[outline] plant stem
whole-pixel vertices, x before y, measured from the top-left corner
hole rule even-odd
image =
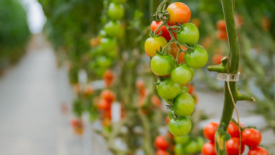
[[[239,46],[236,29],[235,27],[234,14],[234,0],[221,0],[224,15],[226,26],[229,44],[230,49],[227,72],[230,74],[236,74],[238,73],[239,65]],[[236,86],[236,82],[229,82],[229,89],[227,84],[225,81],[225,90],[224,94],[225,96],[224,100],[224,104],[222,116],[220,121],[219,132],[216,132],[216,137],[215,135],[216,143],[216,150],[218,155],[226,155],[225,142],[225,137],[224,133],[228,132],[227,131],[228,126],[231,120],[234,109],[234,107],[232,99],[229,90],[231,90],[232,95],[235,102],[236,103],[237,102],[237,98],[238,92]]]

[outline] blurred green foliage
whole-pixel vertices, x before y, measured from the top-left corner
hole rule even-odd
[[[28,27],[26,10],[23,7],[21,3],[17,0],[1,0],[0,3],[0,68],[4,67],[7,65],[17,61],[22,55],[24,53],[24,49],[30,35],[29,27]]]

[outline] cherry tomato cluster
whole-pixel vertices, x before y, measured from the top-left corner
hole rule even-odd
[[[84,125],[81,119],[72,119],[71,122],[71,124],[75,133],[78,135],[82,135],[84,130]]]
[[[167,106],[170,110],[171,119],[169,123],[169,129],[172,134],[176,136],[183,136],[189,133],[192,127],[191,121],[189,117],[193,112],[195,107],[195,100],[186,90],[185,85],[193,79],[194,75],[194,69],[198,69],[202,67],[206,64],[208,57],[206,50],[202,46],[196,45],[199,38],[199,30],[194,24],[188,23],[191,17],[191,12],[188,6],[180,2],[176,2],[169,5],[167,9],[162,8],[162,11],[155,14],[157,16],[161,13],[163,13],[162,18],[155,17],[151,25],[151,29],[150,38],[147,39],[145,43],[145,52],[151,59],[151,69],[154,74],[159,77],[159,81],[156,83],[158,95],[165,99],[169,105]],[[169,14],[169,16],[165,15]]]
[[[106,86],[109,87],[112,85],[114,79],[114,75],[112,71],[110,70],[106,70],[103,76],[104,81]]]
[[[259,155],[259,154],[263,155],[267,155],[269,154],[267,150],[263,148],[258,146],[260,143],[262,138],[261,134],[258,130],[251,128],[245,128],[243,124],[240,123],[241,131],[242,131],[240,136],[239,128],[235,123],[231,122],[230,123],[227,130],[228,134],[232,137],[227,141],[226,142],[226,150],[228,155],[235,155],[239,154],[239,148],[240,142],[239,144],[239,139],[241,136],[241,154],[243,153],[245,149],[245,145],[249,147],[250,149],[248,155]],[[211,142],[206,143],[203,147],[202,152],[203,155],[215,155],[217,154],[215,148],[215,134],[219,126],[219,124],[214,122],[210,122],[204,129],[204,133],[205,137]]]

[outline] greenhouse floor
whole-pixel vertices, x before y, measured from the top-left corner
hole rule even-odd
[[[88,123],[84,124],[86,130],[83,136],[76,136],[73,131],[70,125],[70,120],[73,116],[71,115],[70,111],[65,114],[61,112],[61,105],[64,104],[70,105],[73,97],[74,96],[68,83],[66,67],[57,68],[54,52],[45,42],[42,36],[38,36],[31,43],[27,53],[17,65],[10,68],[0,79],[0,144],[1,154],[6,155],[97,155],[108,155],[103,138],[92,132],[92,126]],[[211,116],[211,121],[218,120],[222,112],[223,95],[219,93],[203,92],[197,92],[199,98],[199,102],[197,106],[198,110],[202,109]],[[254,115],[250,113],[255,107],[247,102],[241,102],[237,105],[241,116],[241,121],[246,125],[256,125],[263,129],[266,125],[264,119],[258,115]],[[270,145],[275,142],[275,137],[274,132],[270,129],[266,129],[263,133],[263,139],[262,144]],[[202,129],[207,124],[207,120],[199,125]]]

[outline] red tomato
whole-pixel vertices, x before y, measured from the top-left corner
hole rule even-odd
[[[189,86],[188,84],[188,93],[192,95],[194,93],[195,87],[190,84]]]
[[[221,64],[222,60],[224,57],[223,55],[217,54],[215,56],[214,54],[213,60],[212,58],[213,63],[217,65],[220,64]]]
[[[261,147],[254,147],[256,148],[251,148],[248,153],[248,155],[269,155],[269,153],[265,148]]]
[[[242,133],[242,142],[246,145],[250,147],[256,147],[260,144],[262,137],[261,133],[258,130],[250,128],[251,129],[245,129]]]
[[[214,122],[209,123],[206,127],[205,126],[203,133],[204,131],[204,136],[209,140],[213,142],[214,142],[215,138],[215,134],[217,129],[218,129],[219,124]]]
[[[110,103],[109,103],[105,100],[101,99],[98,104],[98,109],[103,110],[108,110],[110,107],[111,106]]]
[[[112,83],[114,76],[112,71],[111,70],[107,70],[106,72],[105,70],[104,76],[104,80],[107,87],[109,87]]]
[[[155,140],[155,147],[159,149],[164,150],[168,149],[169,145],[169,144],[165,137],[163,136],[157,136]]]
[[[169,116],[166,116],[166,124],[169,124],[170,120]]]
[[[217,155],[217,154],[215,150],[215,143],[213,142],[209,142],[205,144],[204,145],[202,149],[202,155]]]
[[[156,155],[171,155],[166,151],[162,150],[158,150],[156,153]]]
[[[226,145],[227,155],[238,155],[239,153],[239,138],[231,138],[230,140],[226,141]],[[242,145],[241,143],[241,154],[243,153],[245,148],[243,143]]]
[[[217,22],[217,28],[221,30],[226,30],[226,24],[224,20],[220,20],[218,21]]]
[[[170,40],[171,40],[171,38],[170,34],[165,26],[163,25],[157,32],[156,34],[160,34],[159,33],[162,29],[162,33],[161,36],[163,36],[167,41]],[[163,21],[153,21],[151,24],[151,29],[154,33],[156,29],[162,24],[163,24]]]
[[[218,39],[223,40],[228,40],[227,33],[225,30],[218,30],[218,34],[217,35]]]
[[[78,120],[76,119],[72,119],[71,121],[71,125],[74,127],[75,126],[77,126],[78,122]]]
[[[161,106],[161,102],[159,98],[155,95],[153,97],[152,95],[151,101],[153,104],[159,107]]]
[[[238,127],[235,123],[231,122],[230,123],[227,130],[231,137],[235,137],[239,138],[239,131]],[[240,125],[241,127],[245,127],[244,126],[241,122]]]
[[[114,93],[110,90],[106,89],[107,90],[102,91],[101,96],[103,99],[110,103],[112,103],[115,99],[116,97]]]
[[[176,24],[176,22],[180,24],[187,23],[188,23],[191,17],[191,12],[188,6],[183,3],[179,2],[175,2],[175,3],[170,4],[167,9],[167,12],[168,10],[170,16],[169,21],[168,19],[169,24],[174,25]]]

